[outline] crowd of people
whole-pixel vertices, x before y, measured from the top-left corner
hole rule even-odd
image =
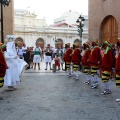
[[[85,42],[81,47],[78,43],[74,43],[71,48],[69,43],[65,44],[65,49],[60,46],[56,49],[50,46],[50,44],[48,44],[43,50],[37,43],[35,47],[36,48],[30,47],[26,47],[25,43],[24,45],[15,46],[13,39],[10,35],[8,38],[7,49],[5,53],[5,45],[1,43],[0,52],[0,63],[0,87],[4,86],[2,85],[8,86],[8,90],[13,90],[17,89],[14,86],[18,84],[20,82],[20,78],[19,78],[23,69],[23,68],[36,70],[36,66],[38,66],[38,70],[41,70],[40,63],[40,62],[44,60],[45,64],[45,70],[49,70],[48,69],[52,70],[52,60],[54,60],[54,64],[56,65],[57,70],[62,70],[67,71],[66,73],[68,77],[72,77],[72,73],[73,71],[75,76],[74,78],[75,80],[79,80],[79,72],[80,70],[85,73],[86,77],[86,81],[84,82],[87,86],[91,84],[91,89],[95,89],[99,87],[98,77],[101,77],[102,83],[103,81],[104,88],[103,92],[100,94],[104,95],[111,94],[110,86],[109,84],[109,80],[112,76],[116,81],[116,85],[119,89],[120,87],[120,38],[115,45],[113,45],[108,41],[104,41],[103,45],[100,48],[98,40],[93,40],[91,46],[89,41]],[[16,70],[18,70],[18,74],[14,74],[15,69],[12,68],[20,68]],[[120,102],[120,98],[119,98],[115,100]],[[4,54],[5,56],[6,60],[4,59]],[[63,64],[65,64],[65,67],[63,67]]]
[[[50,44],[48,44],[43,50],[37,43],[35,47],[26,47],[26,45],[24,44],[22,45],[20,45],[16,47],[17,51],[17,53],[20,59],[24,59],[27,63],[29,66],[28,65],[27,69],[32,69],[36,70],[36,66],[38,66],[38,70],[41,70],[40,65],[41,61],[44,61],[46,65],[45,71],[46,70],[48,70],[48,66],[49,64],[49,69],[52,70],[52,64],[51,66],[52,60],[56,61],[57,60],[59,61],[58,64],[60,64],[58,70],[60,70],[60,65],[62,70],[63,70],[63,59],[62,61],[63,51],[64,49],[61,47],[57,47],[55,50],[55,48],[50,46]],[[57,59],[56,58],[56,56],[58,56]]]

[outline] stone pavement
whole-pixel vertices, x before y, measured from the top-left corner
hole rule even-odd
[[[37,71],[39,70],[33,71],[35,70],[26,70],[23,76],[23,78],[21,84],[16,91],[12,91],[10,92],[6,91],[4,86],[0,91],[0,95],[5,99],[0,101],[0,120],[120,120],[120,104],[114,101],[119,96],[120,98],[120,95],[115,85],[115,81],[114,80],[110,80],[111,90],[112,90],[112,94],[106,95],[102,95],[100,94],[103,89],[103,85],[100,79],[99,80],[100,85],[99,88],[94,90],[90,88],[90,86],[84,84],[85,79],[85,75],[81,73],[79,73],[79,80],[77,81],[74,80],[73,77],[69,78],[67,78],[66,73],[63,71],[59,71],[55,73],[52,73],[52,71],[45,71],[44,69],[44,65],[45,64],[41,63],[41,69],[43,70]]]

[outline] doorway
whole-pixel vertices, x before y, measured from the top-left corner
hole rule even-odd
[[[101,26],[101,38],[102,40],[101,41],[102,43],[107,40],[108,41],[109,41],[113,44],[115,44],[117,42],[118,36],[118,24],[116,20],[113,16],[110,15],[110,16],[105,17],[105,18],[102,23]]]

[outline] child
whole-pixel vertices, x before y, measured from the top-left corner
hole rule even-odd
[[[58,55],[56,55],[54,59],[56,67],[57,70],[57,66],[59,71],[60,69],[60,58],[59,60]]]

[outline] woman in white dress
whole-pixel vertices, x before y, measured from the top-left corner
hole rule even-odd
[[[4,78],[4,85],[8,87],[8,90],[13,90],[17,89],[14,87],[20,83],[20,82],[23,70],[27,67],[27,63],[23,60],[18,57],[17,54],[16,47],[15,49],[14,36],[12,35],[7,35],[7,36],[6,40],[8,41],[6,47],[7,45],[7,49],[5,53],[6,62],[8,66],[8,69],[6,70],[6,74]]]

